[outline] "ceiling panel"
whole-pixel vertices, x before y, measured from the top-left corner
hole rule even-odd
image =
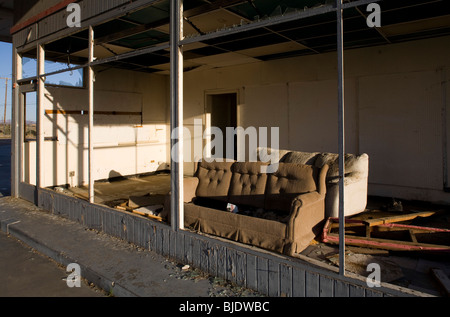
[[[228,11],[224,10],[218,10],[213,12],[189,18],[188,20],[196,26],[201,32],[206,33],[212,32],[222,28],[224,28],[235,25],[240,25],[242,18]],[[193,34],[198,33],[196,32],[190,33],[185,31],[186,35]]]
[[[184,48],[185,70],[212,68],[310,54],[329,52],[336,49],[336,13],[329,13],[220,37],[189,45]],[[380,2],[382,13],[382,28],[368,28],[366,21],[367,12],[365,6],[344,10],[344,44],[346,49],[398,42],[412,39],[431,37],[450,34],[450,0],[386,0]],[[185,15],[184,32],[188,36],[213,32],[253,21],[307,8],[335,3],[329,0],[191,0],[184,2]],[[94,28],[96,40],[95,54],[97,58],[108,57],[169,41],[169,26],[170,0],[163,0],[140,10],[126,14],[117,19],[98,25]],[[75,57],[81,62],[86,61],[88,32],[84,30],[72,36],[57,40],[46,45],[48,52],[47,57],[62,60]],[[167,72],[170,55],[168,49],[157,53],[140,56],[109,64],[115,67],[126,68],[148,72]],[[30,54],[36,54],[33,49]]]
[[[306,47],[296,42],[283,42],[285,43],[274,44],[261,46],[247,49],[241,50],[236,51],[237,53],[251,57],[255,57],[273,55],[277,54],[290,52],[307,49]]]

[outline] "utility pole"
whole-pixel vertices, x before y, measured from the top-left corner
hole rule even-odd
[[[7,104],[7,100],[8,84],[8,80],[12,80],[10,79],[12,78],[0,77],[0,79],[4,79],[5,81],[5,96],[4,113],[4,121],[3,119],[4,127],[3,132],[5,135],[6,131],[6,120]]]

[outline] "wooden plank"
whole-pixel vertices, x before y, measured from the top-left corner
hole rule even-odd
[[[267,295],[268,293],[268,262],[267,258],[257,257],[257,291],[263,294]]]
[[[185,253],[185,242],[184,244],[185,235],[182,233],[180,233],[176,235],[176,244],[175,249],[176,247],[175,255],[176,253],[176,258],[184,264],[185,262],[186,264]]]
[[[281,263],[280,266],[280,296],[283,297],[292,297],[292,282],[293,278],[292,273],[292,267],[288,265]]]
[[[246,259],[247,259],[246,264],[246,286],[251,289],[256,290],[257,288],[257,258],[256,256],[251,254],[247,254]]]
[[[349,290],[349,296],[352,297],[365,297],[365,289],[360,286],[355,285],[351,284],[350,283]]]
[[[208,254],[209,255],[208,262],[209,263],[208,270],[210,271],[208,271],[211,275],[216,276],[217,274],[217,260],[218,250],[217,245],[214,245],[210,247]]]
[[[379,248],[388,250],[403,251],[425,251],[446,252],[450,252],[450,246],[442,245],[438,245],[422,243],[418,243],[406,241],[402,241],[385,239],[371,238],[360,237],[358,236],[346,235],[345,242],[350,245],[357,246],[375,248]],[[328,236],[336,238],[333,241],[328,239],[328,242],[333,243],[338,243],[338,234],[331,234]]]
[[[178,234],[178,233],[171,230],[167,230],[169,231],[169,254],[170,258],[174,260],[177,258],[176,253],[176,238]]]
[[[209,245],[207,241],[203,240],[199,240],[199,252],[200,262],[200,266],[199,268],[203,271],[208,271],[209,265]]]
[[[193,264],[193,237],[190,235],[185,235],[184,244],[185,254],[185,258],[186,264]]]
[[[156,235],[156,226],[152,225],[149,229],[149,250],[152,251],[156,252],[157,248],[156,246],[157,242]]]
[[[401,241],[388,239],[374,238],[370,238],[362,236],[357,236],[349,234],[346,234],[345,243],[349,245],[383,249],[399,251],[422,251],[445,252],[450,252],[450,246],[446,245],[439,245],[424,243],[419,243],[408,241]],[[336,233],[331,233],[330,229],[337,220],[337,218],[329,218],[326,223],[323,230],[322,239],[323,242],[337,244],[339,243],[339,235]],[[449,229],[433,228],[391,223],[385,223],[378,226],[400,228],[404,230],[414,229],[415,230],[435,232],[450,232]],[[353,225],[364,222],[361,220],[347,219],[346,222],[346,228],[348,223]]]
[[[279,296],[280,290],[279,292],[280,284],[279,286],[280,276],[279,263],[278,261],[274,261],[269,259],[268,262],[268,295],[272,297],[276,297]]]
[[[319,288],[320,286],[319,295],[321,297],[333,297],[334,291],[334,284],[332,279],[326,276],[320,275],[319,282]]]
[[[386,217],[373,219],[365,219],[363,222],[370,226],[370,227],[379,225],[384,224],[398,222],[410,220],[414,219],[418,217],[428,217],[433,215],[436,214],[436,211],[426,211],[424,212],[420,212],[402,215]]]
[[[243,252],[237,251],[236,254],[235,261],[236,279],[236,283],[240,285],[245,285],[246,277],[246,272],[245,268],[246,264],[246,254]]]
[[[59,110],[45,110],[45,113],[49,115],[53,114],[56,115],[88,115],[90,111],[84,110],[63,110],[57,109]],[[94,115],[110,115],[129,116],[142,116],[142,112],[120,111],[96,111],[95,110]]]
[[[236,281],[236,251],[232,249],[228,249],[227,251],[226,262],[226,279],[235,283]]]
[[[365,289],[365,296],[368,297],[383,297],[383,293],[379,291],[377,291],[373,289]]]
[[[192,263],[194,267],[199,268],[201,267],[201,250],[200,239],[198,238],[193,238],[192,241],[193,242],[192,249]]]
[[[431,271],[433,275],[437,280],[441,286],[442,286],[444,291],[445,291],[447,296],[450,296],[450,280],[448,276],[446,275],[444,271],[440,269],[434,268],[435,269],[431,269]]]
[[[305,270],[298,268],[293,268],[293,273],[292,271],[293,276],[292,287],[292,293],[294,297],[305,297],[306,295],[306,274]]]
[[[334,283],[334,297],[349,297],[349,284],[343,281],[339,280],[335,280]]]
[[[311,272],[306,271],[305,278],[306,297],[318,297],[320,296],[320,292],[319,275]]]
[[[217,259],[217,271],[218,277],[222,277],[221,278],[227,279],[226,269],[227,257],[227,251],[226,247],[222,246],[219,246],[217,252],[218,250]]]
[[[412,242],[417,243],[418,243],[417,239],[413,230],[410,229],[409,231],[408,229],[410,237]]]

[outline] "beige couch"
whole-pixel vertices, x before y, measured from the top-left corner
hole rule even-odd
[[[188,228],[277,252],[290,255],[303,251],[321,231],[325,214],[326,175],[328,170],[328,165],[324,165],[319,168],[315,166],[295,163],[280,163],[276,172],[268,174],[261,172],[261,166],[267,164],[260,162],[207,162],[203,161],[199,163],[194,177],[185,179],[184,186],[184,226]],[[235,213],[227,211],[227,203],[238,205],[239,212]],[[165,218],[170,219],[169,213],[170,207],[167,200],[165,207]]]
[[[261,147],[257,149],[257,156],[259,161],[268,162],[273,159],[272,155],[279,158],[279,162],[305,164],[314,166],[319,168],[326,164],[330,167],[329,168],[326,179],[326,217],[339,217],[339,155],[334,153],[318,152],[307,152],[284,150],[276,150]],[[344,216],[351,216],[363,212],[367,205],[369,162],[369,156],[365,154],[360,155],[346,154],[345,159],[344,198]]]

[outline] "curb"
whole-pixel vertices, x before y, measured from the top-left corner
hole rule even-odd
[[[6,234],[11,236],[19,240],[31,248],[55,261],[66,268],[71,263],[77,263],[80,267],[82,272],[81,277],[92,283],[99,288],[115,297],[140,297],[138,295],[116,282],[93,270],[88,266],[67,255],[63,252],[52,248],[48,246],[44,243],[31,236],[16,226],[22,222],[14,218],[0,219],[0,230]]]

